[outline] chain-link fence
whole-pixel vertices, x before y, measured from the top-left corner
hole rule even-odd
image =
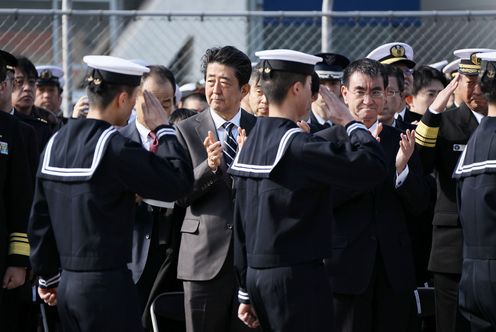
[[[50,64],[61,65],[65,58],[70,59],[70,73],[66,76],[74,90],[78,89],[84,72],[82,57],[87,54],[108,54],[133,59],[141,59],[150,64],[163,64],[172,69],[181,84],[201,79],[199,64],[201,56],[208,47],[232,44],[244,51],[256,62],[255,51],[264,49],[287,48],[312,53],[320,52],[322,43],[322,12],[255,12],[233,13],[190,13],[126,11],[76,11],[66,12],[59,10],[14,10],[0,9],[0,47],[12,53],[25,55],[36,64]],[[326,14],[331,20],[328,39],[331,51],[341,53],[352,59],[363,57],[372,49],[384,43],[395,41],[403,41],[413,46],[416,62],[425,64],[447,59],[451,61],[453,49],[473,47],[496,48],[496,12],[335,12]],[[61,21],[65,13],[69,21],[67,33],[63,34]],[[62,52],[62,38],[67,38],[68,48],[67,53]]]

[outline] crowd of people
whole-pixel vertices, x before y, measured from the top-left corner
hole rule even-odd
[[[362,58],[353,61],[338,53],[308,54],[290,50],[257,51],[257,64],[234,46],[208,48],[201,59],[203,80],[180,86],[167,66],[107,56],[86,56],[85,96],[79,99],[67,119],[61,109],[64,74],[59,66],[36,66],[27,58],[0,51],[0,269],[4,281],[0,293],[0,331],[151,331],[150,306],[161,293],[179,291],[184,293],[184,322],[161,320],[167,331],[396,331],[496,331],[494,220],[494,117],[496,113],[496,50],[477,48],[454,50],[457,60],[426,65],[415,63],[413,47],[401,41],[381,45]],[[425,314],[431,298],[433,315]]]

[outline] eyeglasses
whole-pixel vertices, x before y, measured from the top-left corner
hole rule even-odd
[[[26,80],[22,78],[14,78],[13,82],[15,87],[19,88],[24,86],[27,81],[28,85],[33,86],[35,85],[36,81],[34,78]]]
[[[412,76],[414,71],[413,69],[410,69],[406,68],[408,69],[403,69],[403,72],[404,76]]]
[[[351,91],[351,93],[355,95],[358,98],[362,99],[366,96],[364,95],[369,95],[370,98],[376,99],[384,97],[384,91],[376,90],[371,91],[370,93],[366,93],[366,92],[361,90],[357,90],[355,91]]]
[[[398,90],[394,90],[390,89],[392,90],[387,90],[386,92],[387,96],[392,97],[396,96],[397,95],[399,96],[401,93],[402,92]]]

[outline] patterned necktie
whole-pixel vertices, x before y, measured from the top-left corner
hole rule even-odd
[[[233,132],[234,124],[230,122],[226,122],[222,125],[225,129],[226,133],[223,152],[224,158],[225,161],[227,166],[230,167],[236,155],[237,147],[238,147],[236,139],[234,137]]]
[[[156,153],[159,144],[158,141],[156,134],[152,131],[148,135],[152,140],[149,146],[149,151],[153,153]]]

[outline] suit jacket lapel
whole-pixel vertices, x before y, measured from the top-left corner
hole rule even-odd
[[[467,138],[468,139],[478,126],[478,122],[472,112],[465,103],[463,103],[458,110],[460,112],[459,117],[460,115],[460,125],[463,131]]]

